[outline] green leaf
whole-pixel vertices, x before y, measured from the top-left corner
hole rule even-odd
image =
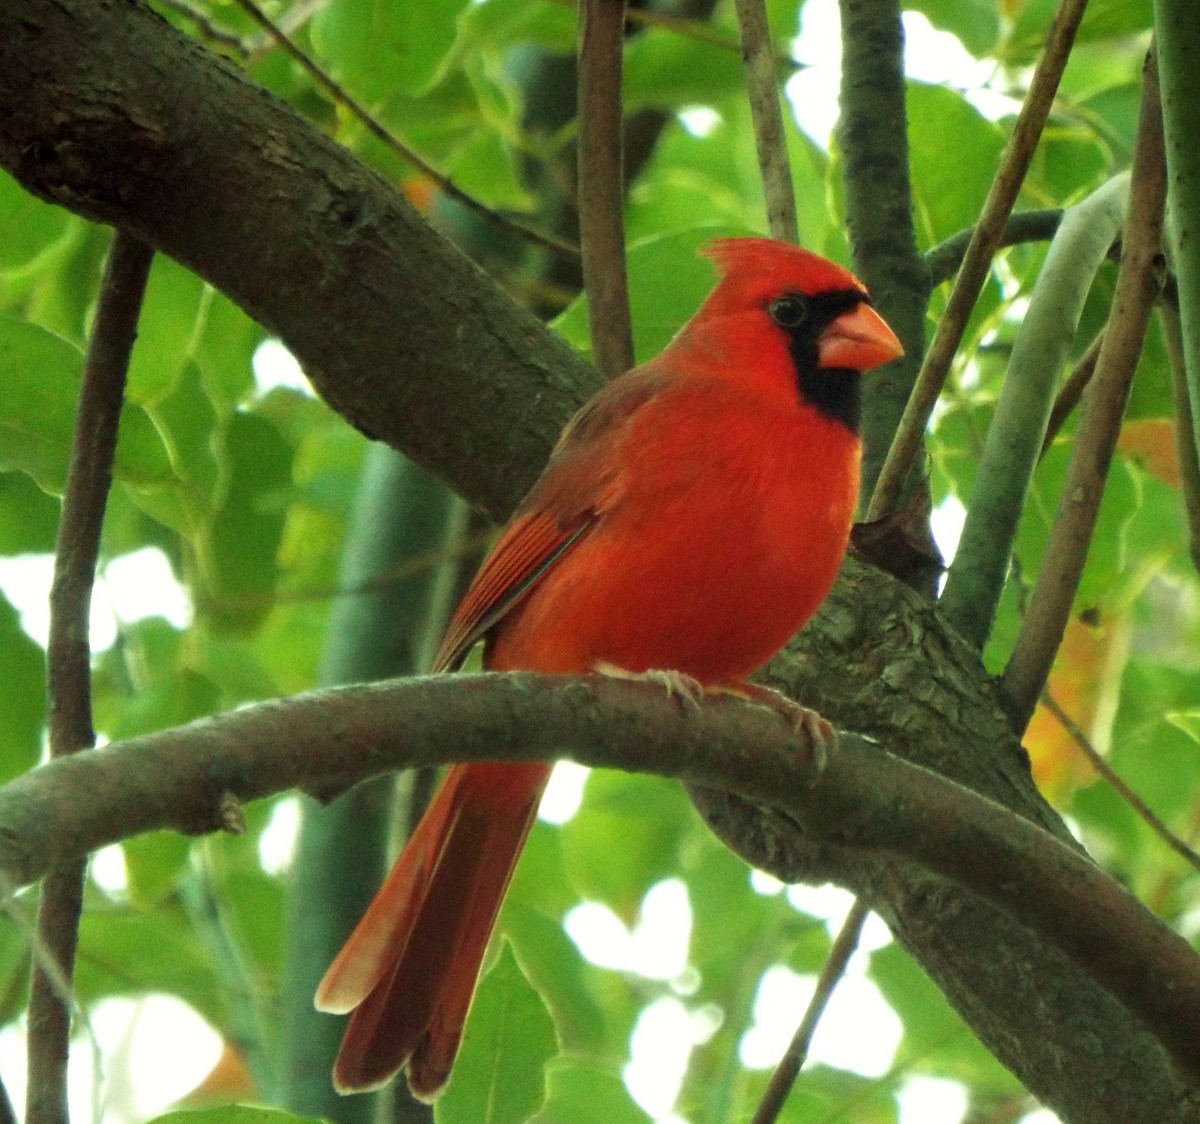
[[[502,943],[499,959],[479,984],[450,1084],[436,1105],[435,1118],[439,1124],[523,1124],[541,1108],[546,1096],[545,1064],[559,1052],[553,1023],[538,992],[529,984],[507,941]]]
[[[523,48],[533,45],[558,53],[570,53],[575,50],[577,18],[574,11],[567,5],[536,3],[531,4],[526,0],[488,0],[488,2],[468,5],[463,11],[460,21],[460,39],[457,45],[459,51],[497,51],[517,43]]]
[[[1110,174],[1110,152],[1092,130],[1066,127],[1048,127],[1043,133],[1028,174],[1024,188],[1025,195],[1034,206],[1054,207],[1077,200],[1098,187]]]
[[[71,343],[35,325],[0,314],[0,379],[6,391],[0,398],[0,470],[19,469],[29,474],[45,491],[60,494],[65,483],[84,355]],[[141,484],[162,483],[170,478],[169,465],[157,432],[143,410],[127,403],[123,410],[115,467],[118,478]]]
[[[586,966],[577,948],[563,928],[561,921],[511,899],[506,901],[498,929],[511,940],[529,977],[552,1011],[564,1049],[575,1051],[593,1050],[602,1042],[605,1031],[604,1012],[589,987]]]
[[[215,975],[206,949],[197,937],[190,922],[174,901],[145,912],[124,905],[85,909],[81,925],[79,952],[75,977],[76,992],[81,1002],[87,1005],[107,995],[138,995],[151,991],[162,991],[180,997],[218,1028],[228,1025],[227,999]]]
[[[175,385],[148,408],[168,452],[174,472],[180,483],[180,496],[191,525],[195,525],[213,506],[220,477],[220,467],[214,447],[218,441],[216,412],[207,394],[201,372],[197,364],[190,360],[183,365]]]
[[[606,903],[627,923],[632,923],[648,887],[676,872],[680,840],[695,822],[693,810],[681,786],[670,780],[596,770],[588,777],[583,804],[574,818],[563,827],[563,851],[568,873],[585,897]]]
[[[1091,0],[1076,36],[1076,50],[1089,43],[1123,39],[1149,30],[1153,22],[1153,0]],[[1002,55],[1003,62],[1012,66],[1033,63],[1040,54],[1046,40],[1050,24],[1059,6],[1056,0],[1026,0],[1019,8]]]
[[[0,231],[4,231],[0,243],[0,276],[36,268],[36,259],[53,251],[78,221],[67,211],[44,202],[26,191],[6,173],[0,172]]]
[[[79,350],[62,338],[26,322],[0,315],[0,376],[6,391],[0,398],[0,468],[20,469],[28,473],[46,491],[61,493],[65,480],[83,357]]]
[[[712,105],[744,90],[743,63],[738,53],[705,41],[663,30],[649,29],[627,41],[623,69],[622,93],[626,110],[650,107],[678,109],[698,105]]]
[[[935,28],[955,34],[968,51],[977,58],[987,57],[996,47],[1001,28],[1001,5],[994,0],[908,0],[905,7],[923,14]]]
[[[640,1124],[651,1120],[633,1100],[618,1072],[591,1066],[564,1063],[552,1065],[549,1071],[549,1092],[545,1108],[532,1119],[531,1124]]]
[[[821,1065],[815,1065],[802,1073],[778,1118],[779,1124],[804,1124],[819,1120],[851,1120],[856,1124],[897,1124],[898,1111],[895,1096],[888,1084]]]
[[[994,123],[988,121],[958,91],[909,81],[907,91],[914,211],[920,241],[930,246],[975,223],[990,185],[990,175],[963,175],[963,169],[995,169],[1004,146],[1004,135]]]
[[[170,832],[152,832],[126,840],[121,845],[124,856],[127,876],[127,892],[131,904],[140,909],[152,909],[175,891],[188,868],[191,842],[187,837]]]
[[[369,106],[396,92],[418,94],[433,85],[456,39],[458,15],[467,6],[463,1],[438,3],[395,3],[390,0],[337,0],[321,7],[313,18],[311,31],[313,48],[335,77],[348,87],[352,95]]]
[[[103,654],[98,664],[96,682],[100,696],[97,707],[97,722],[113,739],[124,739],[186,723],[213,712],[219,705],[219,693],[213,681],[194,669],[190,638],[162,618],[150,617],[123,627],[121,644]]]
[[[0,555],[13,555],[25,553],[48,553],[54,550],[60,507],[58,500],[37,486],[28,474],[18,472],[0,472]]]
[[[943,995],[904,949],[897,942],[872,954],[869,973],[888,1003],[902,1020],[905,1033],[892,1068],[918,1068],[921,1072],[962,1081],[977,1089],[988,1088],[1018,1094],[1021,1087],[1008,1071],[987,1051],[948,1003]]]
[[[0,595],[0,680],[4,685],[3,719],[0,723],[0,782],[6,781],[34,767],[40,758],[42,730],[45,720],[44,689],[44,655],[39,645],[25,634],[21,627],[18,614],[4,597]]]
[[[195,335],[207,297],[207,286],[198,276],[165,255],[157,254],[154,259],[138,323],[137,341],[130,358],[127,393],[130,400],[143,404],[154,400],[173,387],[184,365],[190,359]]]
[[[514,153],[502,136],[493,129],[484,128],[476,132],[456,150],[443,169],[460,189],[498,210],[530,211],[535,207],[533,198],[523,185],[514,162]]]
[[[149,1124],[319,1124],[317,1118],[303,1117],[277,1109],[260,1106],[236,1105],[226,1105],[221,1107],[196,1110],[175,1111],[155,1118]]]
[[[242,629],[253,627],[268,612],[278,576],[278,553],[285,524],[288,495],[292,480],[292,449],[276,427],[258,413],[240,412],[233,415],[224,435],[230,488],[223,503],[217,511],[201,550],[208,584],[205,608],[223,623]]]
[[[714,238],[747,233],[726,228],[691,229],[633,245],[628,252],[629,293],[635,331],[636,357],[640,363],[660,352],[670,339],[694,313],[717,279],[714,266],[699,255],[699,250]],[[554,327],[573,345],[586,354],[590,353],[586,298],[580,296],[554,323]],[[663,277],[671,277],[671,285],[662,284]]]
[[[1196,743],[1200,745],[1200,708],[1187,708],[1170,712],[1165,716],[1167,720],[1184,732]]]
[[[240,308],[227,298],[209,287],[204,292],[203,312],[199,329],[193,341],[192,356],[202,373],[205,388],[211,400],[222,414],[226,414],[252,391],[254,384],[252,360],[256,350],[266,337],[265,331]]]
[[[25,1006],[28,997],[30,961],[29,948],[29,934],[33,931],[34,919],[32,915],[33,896],[11,901],[9,909],[0,920],[0,1024],[6,1025],[14,1021]],[[14,916],[22,919],[21,925],[14,920]]]
[[[1131,576],[1126,569],[1125,530],[1139,507],[1140,489],[1128,462],[1116,457],[1110,469],[1084,571],[1074,603],[1080,609],[1106,603],[1116,590],[1123,589]],[[1027,507],[1019,528],[1015,549],[1028,582],[1041,569],[1066,478],[1071,451],[1070,445],[1059,442],[1046,451],[1035,475]]]

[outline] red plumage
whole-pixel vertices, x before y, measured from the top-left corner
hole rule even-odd
[[[707,688],[735,687],[779,650],[810,617],[831,587],[846,550],[857,494],[860,446],[855,427],[858,374],[901,354],[901,347],[849,271],[799,248],[764,239],[720,240],[708,251],[723,276],[700,310],[658,357],[614,380],[571,420],[540,477],[487,558],[451,621],[435,669],[452,670],[481,638],[488,669],[580,673],[608,664],[634,673],[658,668],[683,672]],[[335,1070],[335,1084],[344,1093],[377,1087],[405,1066],[415,1094],[434,1098],[448,1079],[490,933],[550,772],[548,765],[486,763],[453,767],[372,905],[322,981],[316,1001],[323,1010],[353,1011]]]

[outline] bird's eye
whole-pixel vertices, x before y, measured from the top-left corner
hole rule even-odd
[[[801,295],[791,294],[772,300],[768,306],[769,313],[774,322],[786,331],[793,331],[805,323],[809,315],[809,304]]]

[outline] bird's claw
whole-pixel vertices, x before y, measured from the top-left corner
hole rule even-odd
[[[699,710],[705,689],[697,680],[683,672],[669,669],[650,669],[640,672],[633,672],[605,661],[598,661],[592,665],[592,670],[600,674],[620,679],[650,682],[662,687],[670,698],[678,699],[685,709]]]
[[[803,733],[811,749],[812,761],[818,774],[823,772],[838,749],[839,739],[836,728],[817,711],[803,706],[777,690],[759,684],[743,683],[729,691],[768,708],[781,716],[790,726],[793,733]]]

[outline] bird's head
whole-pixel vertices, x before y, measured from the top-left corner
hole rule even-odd
[[[738,380],[753,381],[772,394],[794,393],[823,413],[856,428],[858,408],[858,376],[904,354],[899,340],[872,306],[865,286],[848,270],[820,256],[790,244],[763,238],[735,238],[713,241],[704,251],[719,267],[722,277],[684,333],[702,347],[706,339],[717,340]]]

